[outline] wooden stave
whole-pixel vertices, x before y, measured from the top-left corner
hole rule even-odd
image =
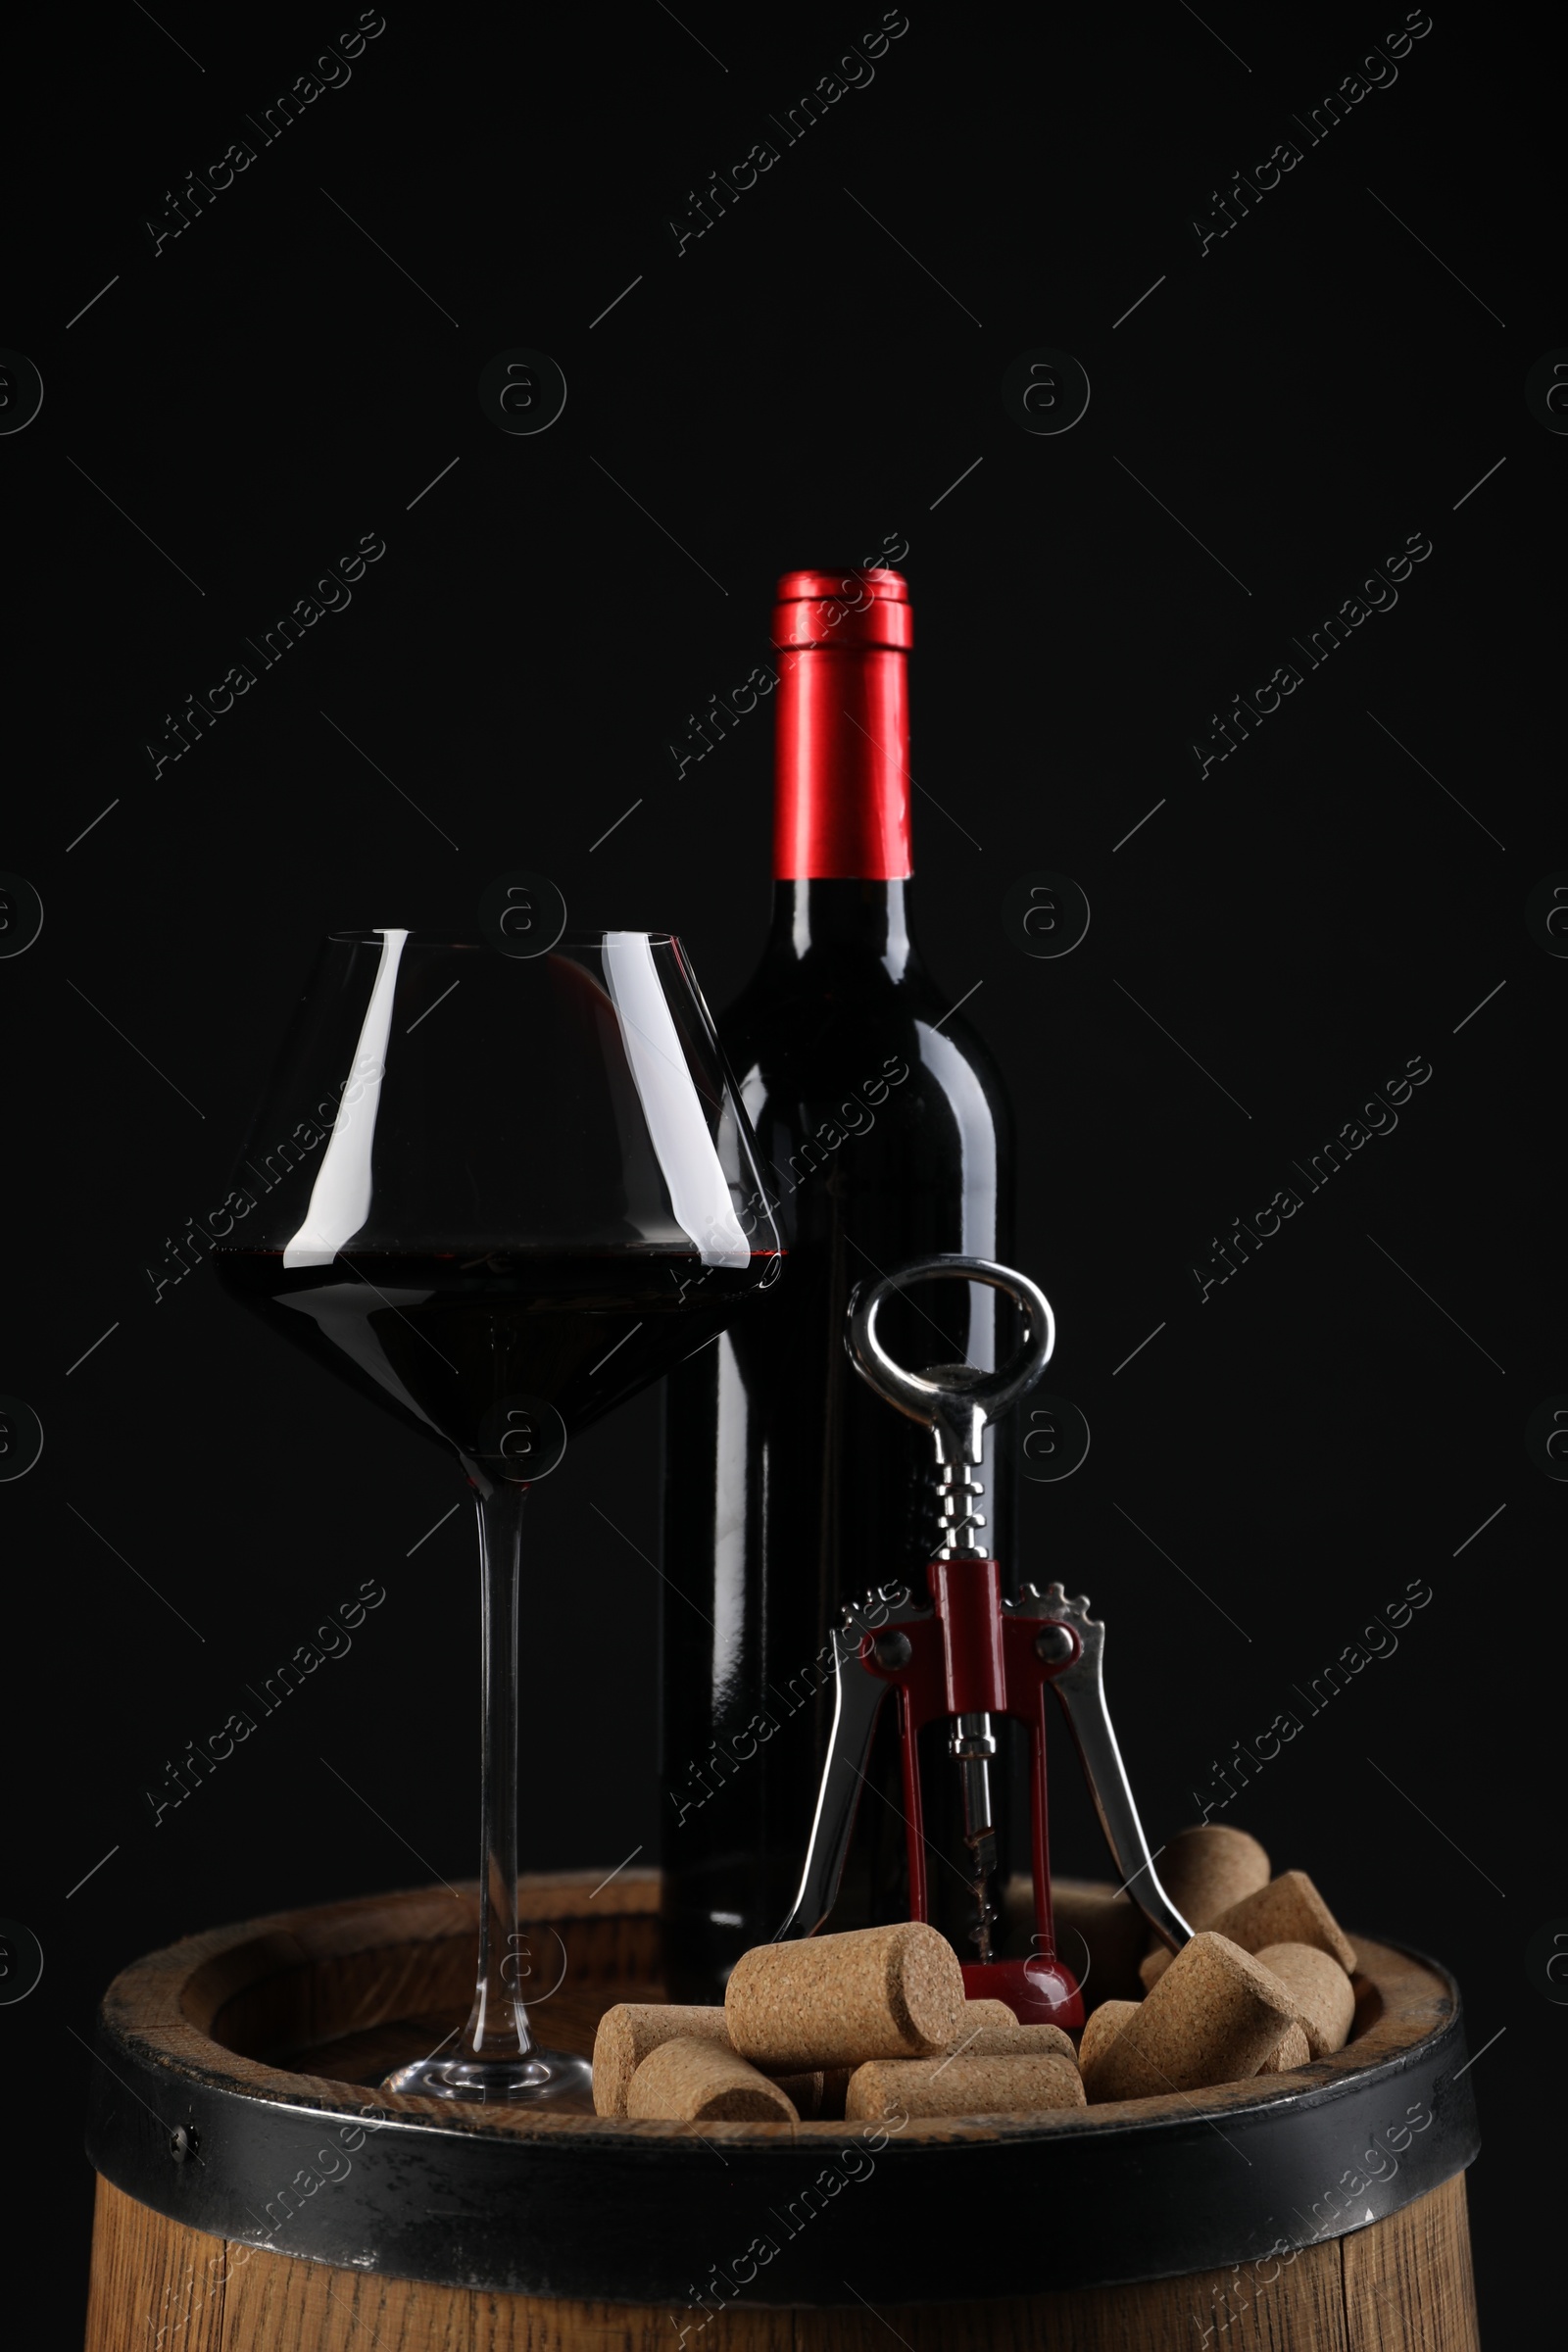
[[[167,2221],[100,2181],[85,2352],[146,2352],[150,2341],[194,2352],[263,2352],[309,2344],[315,2352],[362,2352],[368,2341],[391,2352],[669,2352],[672,2321],[706,2352],[883,2352],[890,2328],[912,2352],[1133,2352],[1222,2337],[1230,2352],[1479,2352],[1462,2174],[1372,2228],[1310,2247],[1292,2266],[1200,2272],[1148,2284],[897,2309],[894,2322],[862,2304],[812,2310],[732,2306],[685,2323],[666,2307],[551,2302],[355,2277],[311,2262],[225,2243]]]
[[[100,2069],[90,2151],[104,2176],[168,2217],[233,2238],[456,2288],[679,2304],[694,2276],[735,2254],[714,2212],[714,2155],[744,2165],[754,2208],[792,2212],[837,2142],[847,2164],[857,2129],[839,2124],[682,2127],[406,2100],[254,2063],[218,2044],[203,2026],[230,2025],[259,1983],[278,1984],[278,1963],[320,1970],[395,1944],[405,1985],[411,1941],[466,1975],[478,1893],[420,1890],[290,1914],[192,1937],[124,1971],[106,1994],[101,2048],[107,2069],[137,2093],[130,2109]],[[858,2287],[884,2302],[961,2301],[973,2296],[972,2261],[955,2252],[1004,2204],[1080,2219],[1048,2249],[1008,2243],[992,2265],[992,2292],[1120,2284],[1259,2254],[1258,2219],[1221,2182],[1201,2229],[1196,2208],[1219,2138],[1254,2163],[1269,2132],[1264,2171],[1288,2212],[1290,2190],[1314,2203],[1329,2198],[1322,2147],[1350,2163],[1372,2085],[1432,2099],[1435,2125],[1365,2202],[1376,2221],[1418,2199],[1472,2160],[1476,2145],[1457,1992],[1440,1969],[1371,1943],[1361,2011],[1384,2005],[1350,2051],[1291,2076],[1116,2109],[955,2122],[919,2119],[877,2150],[847,2233],[818,2223],[793,2258],[772,2262],[756,2279],[755,2305],[841,2302],[846,2242],[854,2246]],[[407,2226],[374,2197],[341,2195],[341,2180],[267,2239],[255,2199],[269,2180],[288,2182],[303,2143],[360,2110],[421,2194],[445,2208],[436,2231]],[[613,1993],[627,1952],[653,1950],[659,1879],[624,1877],[591,1929]],[[1125,2170],[1155,2165],[1186,2188],[1138,2230],[1097,2228]],[[579,1922],[596,1874],[577,1873],[522,1883],[529,1921]],[[574,2222],[586,2210],[624,2215],[612,2261],[599,2240],[572,2247]],[[497,2205],[519,2198],[518,2139],[535,2151],[521,2184],[535,2221],[494,2226]],[[172,2163],[166,2137],[179,2124],[210,2142],[197,2162]],[[225,2202],[199,2193],[220,2145],[226,2145]],[[1367,2225],[1342,2211],[1315,2233],[1321,2240]],[[248,2127],[256,2160],[248,2173],[231,2159]],[[892,2264],[875,2249],[896,2240],[905,2249]],[[682,2204],[699,2218],[683,2233]]]

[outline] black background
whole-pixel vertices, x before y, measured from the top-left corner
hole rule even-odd
[[[1534,15],[1449,10],[1320,145],[1293,125],[1403,12],[1280,13],[927,11],[798,143],[771,125],[880,15],[682,10],[390,15],[340,86],[268,146],[247,125],[355,16],[122,11],[11,36],[2,339],[42,370],[42,413],[1,447],[13,651],[3,864],[42,894],[43,932],[1,970],[9,1256],[0,1384],[43,1418],[42,1459],[1,1494],[11,1797],[1,1909],[42,1938],[43,1983],[0,2019],[14,2181],[4,2209],[29,2345],[79,2341],[92,2183],[79,2144],[92,2004],[129,1957],[215,1922],[473,1869],[476,1589],[456,1473],[237,1316],[203,1264],[154,1303],[168,1242],[216,1204],[317,936],[329,927],[464,920],[505,867],[553,874],[578,917],[676,927],[719,1004],[757,956],[768,906],[770,725],[765,707],[678,781],[668,744],[765,655],[771,583],[786,565],[862,563],[901,538],[915,604],[915,859],[926,955],[1002,1057],[1021,1119],[1021,1258],[1059,1309],[1054,1386],[1089,1416],[1092,1452],[1069,1482],[1023,1487],[1024,1568],[1089,1591],[1109,1618],[1111,1697],[1147,1820],[1160,1838],[1191,1817],[1213,1759],[1252,1736],[1414,1579],[1434,1597],[1228,1813],[1317,1878],[1342,1917],[1454,1965],[1468,2012],[1486,2147],[1470,2180],[1484,2325],[1502,2342],[1546,2265],[1567,2022],[1526,1979],[1525,1942],[1565,1901],[1553,1779],[1562,1496],[1525,1454],[1527,1415],[1560,1388],[1561,1263],[1544,1178],[1568,972],[1527,935],[1524,899],[1567,855],[1547,798],[1564,441],[1526,410],[1526,371],[1567,336],[1543,226],[1561,61]],[[654,1855],[657,1396],[585,1436],[535,1497],[525,1651],[524,1867]],[[143,1792],[368,1576],[388,1594],[338,1657],[156,1830]],[[1190,1269],[1415,1055],[1434,1068],[1398,1118],[1204,1303]],[[1414,532],[1434,543],[1398,593],[1205,779],[1188,747]],[[144,748],[367,532],[387,544],[352,594],[176,762]],[[570,389],[547,434],[505,436],[479,410],[480,368],[519,344],[553,354]],[[1076,878],[1094,918],[1071,956],[1027,959],[1003,929],[1007,889],[1037,867]],[[1026,435],[1003,408],[1004,369],[1039,345],[1077,356],[1093,398],[1069,434]],[[1287,136],[1302,162],[1202,257],[1188,220]],[[155,258],[145,220],[241,135],[257,160]],[[764,136],[780,160],[679,256],[667,220]],[[1063,1783],[1058,1862],[1100,1867],[1085,1810]]]

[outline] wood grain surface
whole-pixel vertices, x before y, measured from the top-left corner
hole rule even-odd
[[[378,2277],[199,2231],[159,2215],[99,2180],[86,2352],[887,2352],[895,2341],[916,2352],[1478,2352],[1462,2175],[1354,2235],[1309,2243],[1287,2258],[1141,2283],[941,2304],[861,2306],[848,2282],[841,2307],[714,2310],[545,2299]],[[467,2013],[478,1897],[471,1886],[453,1892],[426,1888],[319,1907],[195,1936],[123,1971],[105,1996],[106,2019],[145,2056],[179,2078],[286,2104],[416,2117],[445,2131],[533,2141],[559,2134],[685,2137],[695,2127],[406,2098],[371,2089],[383,2070],[435,2045]],[[602,2012],[616,2000],[661,2001],[658,1876],[581,1872],[523,1881],[521,1909],[538,1984],[555,1987],[536,2013],[543,2037],[586,2054]],[[911,2119],[904,2136],[985,2143],[1202,2112],[1217,2117],[1399,2055],[1448,2021],[1452,1995],[1442,1977],[1409,1956],[1357,1936],[1356,2018],[1347,2049],[1298,2072],[1181,2096],[1025,2116]],[[706,2123],[701,2134],[726,2155],[778,2137],[837,2139],[839,2123]]]
[[[1305,2248],[1289,2264],[1268,2263],[1134,2285],[955,2305],[720,2311],[710,2316],[663,2306],[601,2305],[471,2292],[364,2276],[200,2234],[150,2212],[101,2180],[85,2352],[882,2352],[899,2340],[911,2352],[1478,2352],[1462,2175],[1357,2235]]]

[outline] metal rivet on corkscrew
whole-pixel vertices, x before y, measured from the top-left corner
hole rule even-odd
[[[1077,1984],[1055,1957],[1051,1906],[1046,1774],[1045,1691],[1052,1689],[1063,1709],[1121,1880],[1163,1941],[1178,1949],[1192,1932],[1158,1884],[1105,1705],[1102,1675],[1104,1626],[1090,1616],[1087,1596],[1068,1597],[1059,1582],[1004,1598],[999,1564],[985,1549],[980,1469],[985,1429],[1034,1387],[1054,1351],[1054,1318],[1045,1295],[1022,1274],[985,1259],[946,1254],[918,1260],[855,1290],[849,1302],[845,1343],[860,1376],[898,1410],[931,1430],[938,1468],[939,1539],[927,1571],[930,1604],[888,1587],[881,1592],[875,1632],[854,1611],[834,1639],[838,1702],[800,1889],[776,1939],[812,1934],[836,1901],[880,1704],[895,1686],[900,1690],[910,1916],[927,1918],[926,1862],[916,1743],[923,1724],[946,1719],[948,1752],[959,1770],[976,1918],[971,1934],[979,1957],[963,1967],[970,1997],[1000,1996],[1022,2018],[1076,2025],[1084,2015]],[[990,1372],[965,1364],[910,1370],[892,1359],[877,1335],[877,1314],[889,1298],[927,1280],[972,1281],[1004,1292],[1021,1311],[1024,1335],[1008,1362]],[[1032,1855],[1036,1929],[1030,1960],[997,1960],[992,1953],[998,1858],[991,1787],[998,1716],[1021,1721],[1031,1732]]]

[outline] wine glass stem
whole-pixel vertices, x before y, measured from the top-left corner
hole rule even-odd
[[[475,1489],[481,1575],[482,1715],[481,1726],[481,1895],[476,1990],[464,2037],[466,2055],[474,2059],[514,2058],[533,2049],[524,2003],[515,1987],[527,1968],[517,1918],[518,1584],[521,1524],[525,1488],[497,1482],[486,1495]]]

